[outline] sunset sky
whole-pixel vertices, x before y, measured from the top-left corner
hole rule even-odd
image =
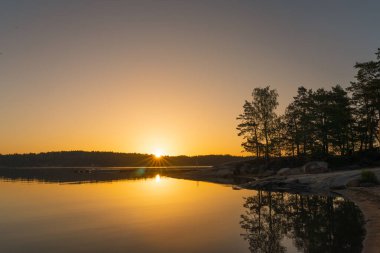
[[[236,129],[236,118],[241,111],[245,99],[249,99],[253,87],[269,85],[279,91],[280,114],[295,94],[298,86],[303,85],[308,88],[329,87],[336,84],[346,87],[353,79],[355,62],[374,59],[374,53],[380,45],[380,1],[307,1],[303,0],[295,1],[158,1],[108,1],[92,0],[32,1],[0,0],[0,154],[74,150],[89,150],[124,152],[154,153],[158,150],[169,155],[227,154],[240,155],[242,151]]]

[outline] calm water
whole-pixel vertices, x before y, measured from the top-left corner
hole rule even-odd
[[[352,203],[339,198],[316,197],[242,190],[237,191],[222,185],[161,177],[157,176],[149,179],[129,180],[95,183],[73,184],[44,183],[36,181],[30,182],[0,179],[0,252],[192,252],[345,252],[360,252],[362,239],[364,235],[361,212]]]

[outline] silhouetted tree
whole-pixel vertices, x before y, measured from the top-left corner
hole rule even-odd
[[[239,131],[239,136],[243,136],[245,140],[242,145],[246,151],[251,152],[256,151],[256,156],[259,156],[260,148],[262,145],[264,148],[264,155],[267,160],[270,155],[271,149],[274,143],[272,142],[275,132],[274,127],[276,124],[276,120],[277,116],[275,110],[278,105],[277,99],[278,95],[277,91],[268,86],[264,88],[255,88],[252,93],[253,98],[251,102],[246,101],[243,107],[244,111],[237,119],[241,121],[237,128]]]
[[[300,142],[301,138],[300,129],[300,121],[296,106],[292,103],[286,108],[284,116],[284,132],[282,140],[283,140],[283,147],[287,155],[298,156],[300,155]]]
[[[340,86],[336,84],[329,93],[329,98],[330,104],[326,110],[328,110],[329,117],[328,126],[327,124],[328,129],[329,139],[331,143],[333,153],[341,153],[339,154],[344,155],[351,151],[355,151],[351,144],[353,139],[353,134],[352,130],[353,126],[352,109],[350,105],[350,100],[346,91]]]
[[[348,88],[352,95],[351,103],[354,109],[354,118],[356,122],[356,128],[360,151],[368,149],[373,149],[376,142],[379,143],[379,131],[380,109],[380,48],[377,52],[377,61],[371,61],[360,63],[356,63],[354,67],[357,69],[356,80],[355,82],[351,82],[351,86]]]
[[[258,157],[260,156],[260,144],[259,139],[258,132],[257,116],[251,103],[246,100],[243,106],[244,111],[243,114],[240,114],[237,119],[241,121],[237,128],[239,136],[243,136],[244,141],[243,141],[242,145],[245,151],[250,152]]]
[[[313,114],[313,110],[312,91],[305,88],[303,86],[299,87],[296,96],[294,97],[294,101],[286,108],[285,119],[286,125],[288,128],[288,132],[290,139],[293,143],[292,146],[296,148],[296,152],[298,156],[302,154],[303,155],[310,154],[312,151],[312,144],[314,139],[313,132],[314,134]]]
[[[251,102],[245,100],[244,111],[237,119],[241,121],[237,128],[240,136],[244,138],[242,145],[245,151],[252,152],[258,157],[263,153],[266,158],[273,156],[277,157],[283,154],[295,157],[327,157],[331,155],[342,155],[352,154],[356,151],[374,150],[380,143],[380,48],[376,54],[376,60],[354,64],[357,70],[356,79],[346,91],[339,85],[335,85],[329,90],[322,88],[316,90],[308,89],[302,86],[298,88],[297,93],[292,102],[286,107],[284,115],[278,117],[274,111],[278,105],[277,100],[278,95],[276,90],[271,90],[269,86],[264,88],[255,88],[252,94],[253,98]]]

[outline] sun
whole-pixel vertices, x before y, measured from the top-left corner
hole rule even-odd
[[[159,159],[159,158],[163,157],[161,156],[163,155],[161,150],[156,150],[154,154],[155,158]]]

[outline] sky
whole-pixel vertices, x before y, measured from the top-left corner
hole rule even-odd
[[[0,154],[74,150],[154,153],[159,151],[167,155],[231,154],[242,155],[241,138],[237,136],[236,118],[241,112],[245,100],[249,100],[253,89],[269,85],[279,92],[280,115],[301,85],[313,89],[340,84],[346,88],[354,77],[354,62],[371,60],[380,44],[380,1],[350,1],[346,0],[326,1],[307,1],[303,0],[285,1],[208,1],[204,0],[180,1],[119,1],[115,0],[9,1],[0,0]]]

